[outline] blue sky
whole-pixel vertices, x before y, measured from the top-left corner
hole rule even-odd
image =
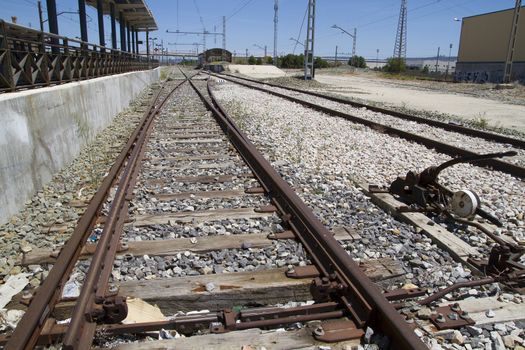
[[[151,35],[163,40],[165,44],[177,42],[181,44],[202,43],[202,37],[198,36],[166,33],[166,29],[186,31],[203,31],[203,26],[209,31],[222,31],[222,15],[227,16],[227,49],[244,55],[246,48],[250,54],[259,55],[264,51],[253,45],[268,46],[269,55],[273,49],[273,14],[274,0],[146,0],[156,19],[160,30]],[[392,56],[400,4],[400,0],[317,0],[315,54],[323,56],[333,56],[337,44],[340,53],[351,53],[352,38],[331,27],[334,23],[350,32],[357,26],[357,54],[374,59],[378,48],[380,58]],[[452,56],[457,53],[461,24],[453,19],[514,7],[515,0],[408,0],[408,34],[407,57],[434,56],[439,45],[447,55],[449,43],[453,44]],[[278,53],[291,53],[295,46],[290,36],[304,41],[306,28],[299,34],[307,6],[308,0],[280,0]],[[17,16],[19,24],[38,28],[38,15],[35,0],[0,0],[0,18],[10,20],[11,16]],[[78,15],[74,14],[65,14],[59,17],[59,34],[74,37],[79,35]],[[98,42],[96,11],[88,7],[88,15],[92,18],[88,25],[89,42]],[[58,11],[77,11],[77,0],[57,0]],[[222,39],[207,36],[207,47],[222,46]],[[109,44],[109,19],[105,18],[106,37]],[[180,46],[177,48],[190,50],[193,46]],[[297,45],[294,52],[299,53],[303,48]]]

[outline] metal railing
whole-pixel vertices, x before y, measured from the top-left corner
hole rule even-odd
[[[35,30],[0,20],[0,92],[4,92],[60,84],[127,72],[151,69],[158,66],[158,61],[149,59],[145,56],[116,50],[82,41]]]

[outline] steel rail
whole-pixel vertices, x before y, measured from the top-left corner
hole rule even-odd
[[[220,76],[223,79],[240,85],[249,88],[267,93],[302,105],[326,114],[346,119],[350,121],[364,125],[376,130],[383,130],[384,133],[396,135],[409,141],[419,143],[429,148],[433,148],[440,152],[453,156],[475,156],[480,154],[467,150],[402,130],[339,111],[327,107],[321,106],[311,102],[253,85]],[[525,168],[506,162],[495,159],[488,159],[470,163],[473,165],[483,167],[490,167],[494,169],[520,178],[525,179]],[[208,74],[218,77],[219,76],[209,72]]]
[[[37,291],[28,309],[18,324],[4,350],[19,349],[32,349],[45,322],[60,297],[60,293],[81,252],[94,225],[101,208],[115,180],[133,147],[140,130],[140,126],[147,120],[164,87],[163,85],[157,93],[137,127],[124,147],[94,196],[92,197],[86,210],[79,220],[72,235],[62,249],[54,265],[49,274]]]
[[[387,334],[399,348],[408,349],[427,350],[426,346],[415,334],[402,317],[393,307],[384,296],[378,287],[369,279],[333,236],[321,223],[285,180],[278,173],[250,141],[239,132],[235,124],[216,100],[208,84],[208,92],[213,102],[208,101],[201,91],[189,80],[191,85],[208,108],[213,114],[221,127],[239,153],[250,167],[283,216],[311,257],[324,279],[338,282],[337,293],[341,302],[350,312],[353,318],[360,327],[366,324],[375,325]]]
[[[221,76],[225,75],[229,77],[246,81],[283,89],[326,99],[332,101],[352,106],[356,108],[365,108],[374,112],[390,115],[402,119],[421,123],[459,133],[505,144],[509,144],[518,148],[525,149],[525,140],[522,140],[507,136],[454,124],[444,122],[408,114],[366,104],[342,98],[311,91],[304,90],[296,88],[283,86],[278,84],[263,82],[253,79],[243,77],[239,77],[231,74],[221,73]]]
[[[65,284],[95,224],[100,211],[115,181],[132,153],[136,149],[137,141],[145,125],[160,111],[156,106],[161,93],[165,87],[165,82],[156,94],[138,125],[124,147],[94,196],[92,198],[86,210],[80,219],[72,235],[63,248],[48,276],[38,289],[28,309],[18,324],[9,340],[5,346],[5,350],[24,349],[33,349],[46,321],[60,298],[62,288]]]
[[[95,252],[91,260],[88,272],[84,280],[81,291],[74,308],[71,321],[63,342],[63,348],[68,350],[73,349],[89,349],[96,331],[97,319],[91,315],[93,305],[102,303],[106,294],[107,283],[111,272],[124,222],[128,212],[128,197],[133,189],[135,175],[138,170],[146,143],[154,118],[162,109],[167,100],[172,96],[173,92],[186,81],[182,81],[173,88],[154,111],[141,129],[132,153],[129,158],[121,176],[116,193],[109,212]]]

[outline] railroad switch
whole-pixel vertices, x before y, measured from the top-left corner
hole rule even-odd
[[[508,152],[487,154],[461,157],[447,161],[437,166],[432,166],[427,168],[420,173],[409,171],[405,177],[399,177],[395,180],[391,184],[388,192],[398,196],[415,210],[419,207],[422,211],[442,213],[445,212],[452,214],[460,218],[473,218],[476,214],[501,228],[502,223],[495,217],[481,208],[481,202],[478,195],[470,190],[462,190],[454,192],[439,183],[438,178],[439,174],[445,169],[457,164],[479,162],[489,159],[498,158],[517,155],[515,151]]]
[[[418,212],[433,213],[445,216],[461,224],[476,227],[501,246],[509,246],[513,252],[524,252],[525,248],[513,243],[504,240],[484,225],[473,219],[477,215],[499,227],[503,226],[500,220],[482,208],[481,201],[478,195],[473,191],[466,189],[454,192],[438,182],[438,176],[444,170],[456,164],[465,163],[483,162],[489,159],[516,156],[515,150],[507,152],[486,154],[461,157],[447,161],[437,166],[428,167],[420,173],[409,171],[405,177],[399,177],[394,180],[387,191],[380,189],[376,186],[370,185],[370,191],[376,193],[387,192],[399,197],[408,206],[400,208],[399,212]]]
[[[466,189],[454,192],[438,182],[438,176],[444,170],[456,164],[467,163],[483,162],[489,159],[513,156],[518,154],[514,151],[466,156],[447,161],[437,166],[431,166],[419,173],[410,170],[405,177],[399,177],[392,182],[388,190],[383,190],[376,186],[370,185],[370,192],[377,193],[390,193],[396,196],[408,205],[399,209],[399,212],[421,212],[442,215],[460,224],[471,226],[477,228],[498,244],[492,248],[488,261],[469,258],[469,262],[481,271],[515,290],[525,287],[525,266],[519,262],[521,257],[525,252],[525,247],[521,246],[514,242],[504,239],[495,233],[493,229],[475,219],[476,215],[499,227],[503,226],[500,220],[482,208],[480,197],[474,191]]]

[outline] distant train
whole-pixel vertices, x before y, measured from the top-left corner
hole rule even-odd
[[[232,53],[226,50],[219,48],[213,48],[203,52],[198,55],[198,64],[200,68],[211,63],[216,62],[232,62]]]

